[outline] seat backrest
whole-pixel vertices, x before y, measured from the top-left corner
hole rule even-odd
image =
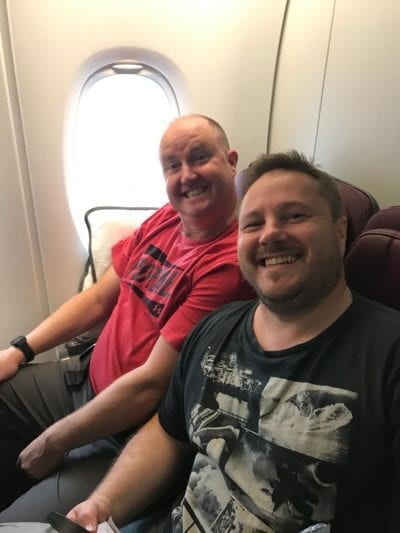
[[[341,195],[343,200],[347,216],[347,229],[346,250],[348,250],[354,241],[362,232],[371,216],[379,210],[379,205],[373,196],[368,192],[340,179],[335,178]]]
[[[400,206],[392,206],[380,210],[373,214],[367,222],[364,230],[367,230],[383,228],[395,230],[400,231]]]
[[[81,284],[80,290],[87,288],[100,279],[112,262],[111,255],[112,246],[129,235],[147,218],[158,208],[154,207],[108,206],[98,206],[90,209],[86,212],[84,218],[88,233],[89,242],[88,245],[88,260]]]
[[[88,210],[85,214],[84,220],[88,231],[88,258],[79,285],[79,291],[86,289],[101,278],[112,262],[112,246],[129,235],[148,217],[158,208],[154,207],[98,206]],[[64,344],[69,356],[81,355],[93,347],[104,325],[101,323],[88,331],[71,339]]]
[[[344,260],[344,266],[348,285],[358,292],[372,299],[380,302],[390,307],[400,310],[400,230],[381,228],[366,230],[358,236],[349,249]]]

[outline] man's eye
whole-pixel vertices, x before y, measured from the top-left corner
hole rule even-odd
[[[166,164],[165,168],[164,166],[166,172],[173,172],[179,169],[179,163],[177,162],[171,162],[167,164]]]
[[[210,157],[210,156],[207,152],[203,151],[199,151],[192,154],[191,160],[193,164],[201,164],[208,161]]]
[[[240,231],[245,231],[243,232],[250,231],[254,231],[261,227],[264,224],[260,221],[248,221],[250,222],[245,222],[241,224],[240,225]]]
[[[297,212],[292,212],[294,213],[289,213],[284,217],[287,221],[291,221],[295,222],[303,220],[308,217],[307,216],[305,213]]]

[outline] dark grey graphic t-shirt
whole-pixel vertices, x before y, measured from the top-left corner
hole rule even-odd
[[[251,325],[256,303],[232,304],[212,314],[198,326],[186,343],[169,392],[160,412],[161,424],[173,437],[191,442],[197,451],[181,510],[182,531],[241,532],[297,532],[313,524],[321,523],[332,524],[334,531],[389,531],[388,505],[394,473],[387,428],[380,436],[375,432],[383,427],[385,404],[381,383],[384,361],[394,349],[400,362],[400,314],[384,309],[356,296],[354,303],[334,324],[312,341],[280,352],[264,352],[255,339]],[[368,330],[360,317],[368,317],[369,312],[386,332],[386,348],[365,340]],[[385,383],[394,403],[396,392],[389,379]],[[393,327],[397,322],[398,333],[393,335]],[[378,493],[375,480],[382,481]]]

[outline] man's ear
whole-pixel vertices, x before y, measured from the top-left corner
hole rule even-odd
[[[236,168],[238,161],[238,153],[236,150],[230,149],[228,152],[228,161],[232,167],[236,170]]]

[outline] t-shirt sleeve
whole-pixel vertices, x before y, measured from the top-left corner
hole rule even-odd
[[[194,407],[199,401],[204,391],[205,375],[202,369],[202,364],[205,355],[209,349],[209,343],[216,339],[218,345],[233,325],[246,314],[249,305],[254,306],[252,302],[248,304],[232,304],[210,314],[200,321],[184,341],[183,346],[173,373],[169,388],[159,407],[159,417],[161,425],[168,434],[174,438],[186,442],[191,442],[190,434],[191,421],[194,415]]]
[[[114,269],[120,278],[122,277],[126,267],[128,265],[132,252],[138,241],[140,233],[140,227],[134,231],[132,235],[116,243],[112,248],[112,262]]]
[[[254,298],[255,294],[243,278],[238,265],[232,262],[224,264],[219,264],[209,270],[205,269],[197,278],[194,282],[191,292],[182,304],[170,318],[161,330],[161,335],[173,346],[180,351],[183,342],[189,333],[207,314],[221,306],[236,300],[244,300]]]
[[[130,236],[117,242],[112,248],[112,261],[114,269],[120,278],[122,277],[125,270],[130,261],[133,252],[138,243],[141,241],[144,235],[155,227],[157,228],[166,218],[172,216],[171,212],[171,208],[168,203],[167,205],[159,209],[144,221],[134,230]]]

